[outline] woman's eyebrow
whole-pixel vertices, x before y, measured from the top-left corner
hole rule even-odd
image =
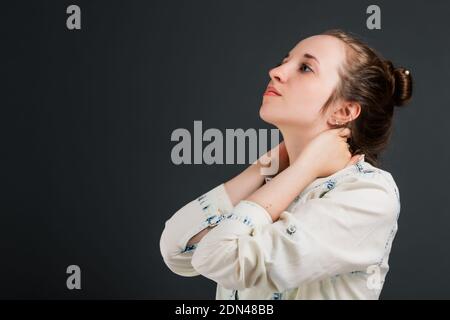
[[[308,53],[305,53],[304,56],[305,58],[312,59],[316,60],[319,65],[320,65],[320,63],[318,59],[314,56]],[[283,59],[283,61],[290,56],[290,53],[288,53]]]
[[[308,53],[305,53],[304,56],[306,58],[317,60],[316,61],[320,66],[320,63],[318,59],[312,55]]]

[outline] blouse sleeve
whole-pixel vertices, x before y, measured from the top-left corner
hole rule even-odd
[[[160,240],[160,250],[164,261],[170,270],[179,275],[186,276],[195,276],[200,274],[191,266],[192,253],[196,249],[197,243],[187,247],[188,241],[195,235],[202,230],[208,227],[213,227],[219,224],[222,220],[223,216],[231,211],[233,206],[227,194],[223,183],[188,203],[176,212],[166,222]]]
[[[240,201],[222,223],[205,235],[198,245],[192,257],[192,266],[201,274],[221,284],[224,288],[241,290],[252,287],[264,287],[276,292],[298,287],[304,283],[318,280],[335,275],[360,270],[366,270],[368,266],[380,263],[384,255],[391,232],[396,225],[400,207],[397,188],[393,189],[391,184],[379,173],[344,178],[332,189],[319,198],[313,198],[297,205],[292,212],[284,211],[274,223],[266,210],[258,204],[246,200]]]

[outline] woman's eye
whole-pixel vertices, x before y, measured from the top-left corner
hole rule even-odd
[[[303,72],[314,72],[307,64],[303,63],[302,62],[300,69]],[[284,63],[285,62],[281,62],[277,64],[274,68],[278,67]],[[305,70],[310,70],[308,71],[303,71]],[[304,68],[305,66],[306,68],[306,69]]]
[[[305,70],[301,68],[305,67],[311,71],[312,72],[314,71],[307,65],[303,63],[300,68],[300,70]]]

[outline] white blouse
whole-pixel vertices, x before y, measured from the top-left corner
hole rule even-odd
[[[398,188],[391,174],[362,160],[343,169],[330,176],[316,179],[301,192],[274,223],[265,208],[254,202],[242,200],[234,208],[222,183],[179,209],[165,224],[160,241],[160,248],[164,261],[170,270],[179,275],[188,277],[202,275],[217,282],[216,299],[378,299],[389,267],[388,258],[397,229],[397,222],[400,211],[400,200]],[[214,227],[196,244],[187,247],[187,242],[200,231],[209,226]]]

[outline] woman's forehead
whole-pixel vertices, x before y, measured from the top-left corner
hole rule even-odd
[[[319,62],[321,68],[336,68],[344,61],[346,53],[345,43],[342,41],[332,36],[324,35],[315,35],[302,40],[290,51],[290,55],[304,56],[304,54],[309,54],[317,58]]]

